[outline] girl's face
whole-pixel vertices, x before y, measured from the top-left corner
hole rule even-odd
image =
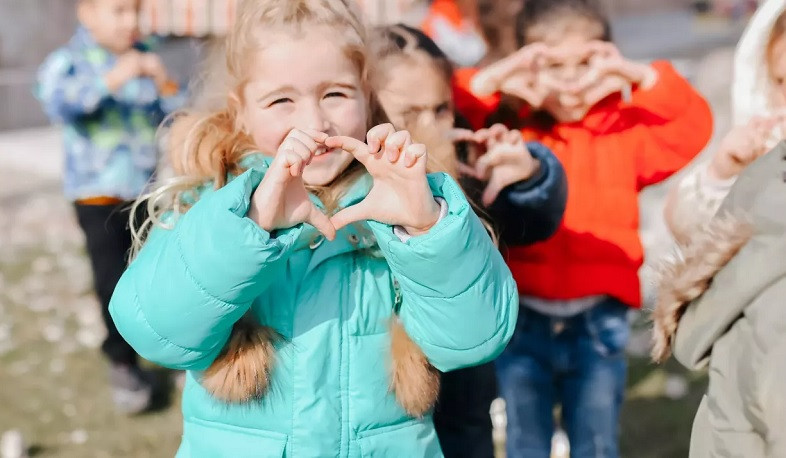
[[[603,34],[603,28],[601,24],[581,17],[567,17],[546,22],[541,25],[536,25],[527,31],[527,43],[541,42],[550,48],[548,61],[542,71],[541,77],[549,79],[551,83],[557,86],[569,86],[578,81],[591,69],[590,56],[581,51],[591,42],[600,39]],[[592,107],[579,94],[562,93],[551,95],[544,100],[543,108],[561,122],[575,122],[581,120]]]
[[[440,71],[437,65],[424,59],[412,59],[397,56],[391,58],[386,67],[384,86],[379,88],[378,95],[380,102],[391,121],[398,129],[407,129],[416,124],[427,126],[436,126],[439,132],[447,137],[454,125],[454,119],[451,88],[444,75]]]
[[[779,107],[786,107],[786,33],[775,40],[770,51],[769,62],[769,66],[770,76],[776,88],[776,101]]]
[[[331,136],[342,135],[364,140],[367,127],[369,101],[363,88],[359,70],[334,40],[335,31],[324,27],[315,27],[304,31],[298,38],[289,33],[271,33],[264,35],[265,46],[253,56],[248,79],[240,96],[239,122],[263,154],[274,156],[280,145],[292,129],[311,129],[323,132]],[[328,185],[347,168],[354,158],[351,154],[339,148],[314,157],[303,173],[303,180],[307,185],[320,186]]]

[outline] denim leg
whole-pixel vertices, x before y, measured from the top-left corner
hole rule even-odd
[[[564,375],[560,392],[563,408],[563,422],[570,440],[572,458],[618,458],[619,414],[624,395],[626,375],[626,361],[624,351],[630,331],[627,315],[629,308],[610,299],[582,315],[584,325],[575,342],[575,358],[573,370]]]
[[[550,457],[551,441],[554,428],[553,416],[554,394],[554,380],[549,360],[550,344],[549,319],[543,316],[522,308],[516,332],[510,344],[497,361],[497,372],[501,395],[506,400],[507,423],[507,438],[506,449],[508,458],[546,458]]]

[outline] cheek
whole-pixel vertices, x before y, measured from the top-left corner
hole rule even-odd
[[[271,156],[275,155],[280,145],[291,130],[287,116],[276,116],[273,112],[276,110],[268,110],[264,111],[260,110],[247,110],[244,117],[246,121],[244,126],[246,131],[251,135],[255,145],[263,154]]]

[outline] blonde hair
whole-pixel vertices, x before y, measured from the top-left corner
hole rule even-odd
[[[266,30],[284,30],[296,34],[308,26],[323,25],[339,30],[330,38],[343,40],[345,54],[357,67],[368,102],[368,127],[387,122],[387,117],[378,102],[370,81],[371,64],[366,44],[366,29],[349,0],[243,0],[239,5],[235,24],[223,46],[214,46],[203,65],[203,77],[198,87],[198,96],[193,106],[174,115],[170,126],[164,133],[165,152],[162,167],[171,171],[172,177],[161,181],[155,190],[143,196],[135,203],[135,207],[146,204],[149,216],[139,227],[132,226],[135,254],[139,250],[147,233],[155,225],[165,226],[161,216],[174,212],[174,217],[186,211],[197,199],[194,189],[211,184],[216,189],[225,185],[230,174],[236,176],[244,171],[240,163],[244,157],[257,153],[255,144],[250,136],[244,132],[238,121],[239,97],[249,79],[248,56],[260,48]],[[311,188],[310,191],[318,195],[329,211],[334,211],[340,198],[348,187],[366,170],[355,160],[347,169],[328,186]]]

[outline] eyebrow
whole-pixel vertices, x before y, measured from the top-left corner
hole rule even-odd
[[[340,81],[331,81],[322,83],[317,87],[320,92],[328,88],[333,87],[337,87],[349,90],[357,90],[358,86],[354,84]]]

